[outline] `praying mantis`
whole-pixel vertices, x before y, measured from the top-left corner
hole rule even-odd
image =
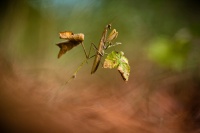
[[[95,73],[97,70],[101,61],[101,59],[104,55],[106,50],[111,47],[114,46],[121,44],[122,43],[117,42],[114,44],[113,45],[112,41],[117,38],[118,34],[119,33],[115,30],[117,29],[113,29],[107,37],[108,30],[112,29],[111,28],[111,24],[107,24],[109,25],[106,25],[103,32],[99,43],[98,48],[93,44],[95,43],[91,43],[90,48],[88,54],[87,53],[85,47],[83,43],[84,39],[84,34],[80,33],[78,34],[74,34],[70,31],[62,32],[60,32],[60,37],[61,39],[65,39],[67,40],[66,42],[62,42],[57,44],[60,48],[60,53],[59,51],[58,58],[59,58],[65,53],[70,50],[74,47],[80,44],[82,45],[86,58],[86,60],[84,60],[74,73],[72,77],[65,83],[68,83],[71,79],[75,78],[77,73],[83,65],[83,64],[87,62],[87,60],[93,57],[95,57],[93,63],[91,71],[91,74]],[[90,57],[91,47],[92,47],[96,50],[96,54]]]
[[[116,38],[117,38],[118,34],[119,33],[115,30],[117,29],[113,29],[113,30],[108,37],[107,39],[107,33],[110,28],[111,30],[111,24],[109,24],[107,25],[106,26],[102,34],[102,36],[100,40],[99,44],[95,57],[92,68],[91,73],[91,74],[95,73],[98,68],[99,64],[100,64],[101,58],[104,54],[104,51],[108,48],[110,47],[108,46],[112,46],[112,45],[111,41]],[[108,43],[107,45],[105,44]]]

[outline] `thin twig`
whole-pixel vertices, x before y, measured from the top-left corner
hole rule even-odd
[[[85,59],[79,66],[73,74],[73,76],[69,79],[66,81],[64,85],[68,84],[72,79],[76,78],[76,76],[78,72],[87,61],[89,59]]]

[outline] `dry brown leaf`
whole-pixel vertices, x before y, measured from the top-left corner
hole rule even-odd
[[[60,32],[59,34],[61,39],[66,39],[67,41],[56,44],[59,48],[60,46],[60,52],[59,50],[58,58],[59,58],[68,51],[72,49],[74,47],[78,45],[84,41],[84,34],[80,33],[76,34],[74,34],[70,31],[66,31],[64,32]]]
[[[69,31],[63,31],[65,32],[60,32],[59,35],[61,39],[68,39],[72,36],[70,35],[73,35],[73,32]]]

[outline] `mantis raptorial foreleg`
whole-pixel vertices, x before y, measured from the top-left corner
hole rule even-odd
[[[108,44],[104,46],[104,48],[105,50],[113,45],[112,42],[112,40],[116,39],[118,35],[118,31],[117,33],[116,29],[113,29],[107,38],[106,42],[108,43]]]

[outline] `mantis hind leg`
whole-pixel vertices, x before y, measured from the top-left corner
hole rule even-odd
[[[87,60],[88,59],[92,58],[97,54],[90,56],[91,48],[93,47],[94,50],[98,52],[99,55],[103,56],[104,54],[99,52],[97,48],[94,44],[95,43],[91,43],[90,48],[88,54],[89,55],[86,55]]]
[[[94,55],[90,57],[90,54],[92,46],[93,46],[93,49],[98,52],[102,57],[103,55],[103,54],[99,52],[97,48],[94,44],[95,43],[91,43],[90,48],[88,53],[87,55],[86,49],[83,43],[81,43],[82,46],[87,60],[88,59],[89,59],[95,56],[96,55]]]

